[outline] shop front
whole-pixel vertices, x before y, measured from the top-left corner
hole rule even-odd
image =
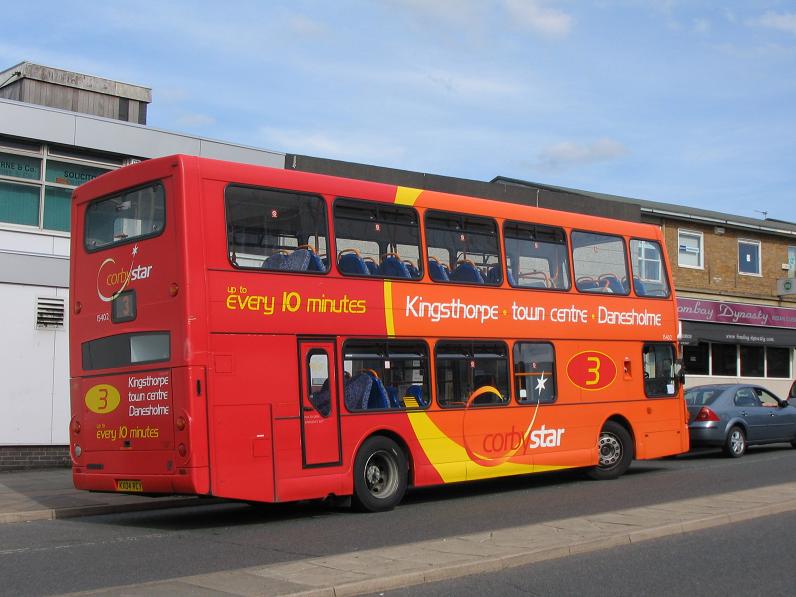
[[[796,344],[796,308],[789,308],[689,298],[678,298],[678,311],[682,326],[681,339],[686,377],[686,387],[712,383],[755,383],[765,387],[782,397],[786,396],[794,378],[794,348]]]

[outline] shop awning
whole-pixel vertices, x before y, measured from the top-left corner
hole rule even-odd
[[[682,321],[682,343],[694,345],[700,342],[720,342],[734,344],[759,345],[787,347],[796,347],[796,330],[765,327],[735,325]]]

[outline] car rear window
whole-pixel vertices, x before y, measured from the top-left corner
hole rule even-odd
[[[692,406],[703,406],[712,404],[724,390],[724,388],[693,388],[685,392],[685,400],[687,405]]]

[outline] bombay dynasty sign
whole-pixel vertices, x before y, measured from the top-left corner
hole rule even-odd
[[[677,298],[679,318],[684,320],[741,325],[796,329],[796,309],[788,308],[694,299]]]

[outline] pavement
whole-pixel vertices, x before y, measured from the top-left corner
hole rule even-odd
[[[99,596],[199,595],[299,595],[305,597],[339,597],[371,593],[504,569],[556,558],[650,540],[796,510],[796,482],[558,520],[360,551],[138,584],[113,587],[73,594]],[[0,522],[49,519],[122,511],[204,504],[199,498],[158,498],[80,492],[72,488],[68,468],[14,473],[0,473]]]
[[[93,493],[75,489],[72,483],[71,468],[54,468],[23,471],[0,472],[0,524],[7,523],[66,518],[89,515],[195,505],[209,503],[207,499],[192,497],[152,497],[107,493]]]

